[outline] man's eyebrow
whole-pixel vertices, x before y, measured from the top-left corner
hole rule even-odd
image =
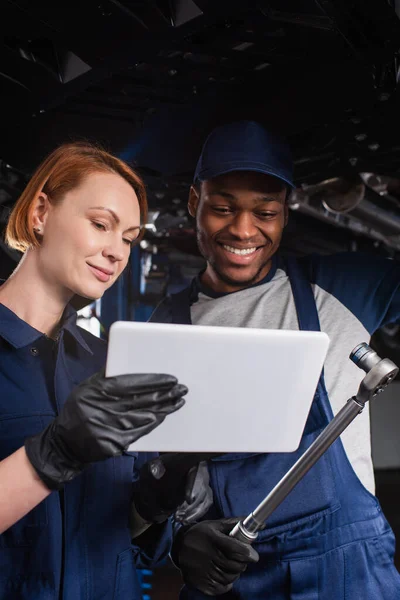
[[[223,190],[215,190],[208,193],[207,194],[208,197],[219,196],[225,198],[234,202],[238,201],[234,194],[232,194]],[[280,201],[278,197],[272,196],[258,195],[253,198],[254,204],[272,202],[276,201]]]
[[[106,207],[101,206],[98,206],[94,207],[90,207],[90,210],[103,210],[109,212],[117,225],[120,224],[120,220],[117,214],[111,209]],[[131,231],[138,229],[142,227],[139,225],[135,226],[132,226],[125,231]]]

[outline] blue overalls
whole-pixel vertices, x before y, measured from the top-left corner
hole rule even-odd
[[[0,600],[140,600],[142,596],[135,566],[148,567],[168,554],[170,543],[170,525],[161,525],[155,538],[148,547],[141,549],[132,545],[128,525],[133,479],[141,463],[153,456],[148,454],[126,453],[122,457],[108,459],[90,466],[59,492],[54,492],[13,526],[0,535]],[[57,345],[0,304],[0,461],[24,445],[25,438],[43,430],[58,413],[69,394],[76,385],[104,366],[106,354],[105,343],[76,326],[76,311],[67,309],[63,321],[59,341]]]
[[[254,546],[261,557],[257,565],[251,565],[235,584],[232,591],[219,597],[254,600],[400,600],[400,576],[393,563],[395,543],[394,537],[377,500],[361,483],[350,464],[340,438],[331,447],[271,516]],[[333,415],[322,374],[299,447],[295,453],[253,454],[228,454],[214,459],[209,463],[210,479],[214,495],[214,506],[204,518],[209,519],[247,515],[255,508],[331,420]],[[288,259],[287,268],[301,330],[320,330],[319,318],[311,285],[295,259]],[[175,323],[190,323],[190,300],[189,289],[172,296],[172,318]],[[197,600],[211,598],[185,586],[181,593],[181,600]]]

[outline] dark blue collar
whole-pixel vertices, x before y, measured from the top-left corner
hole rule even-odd
[[[34,342],[44,335],[44,334],[33,327],[21,319],[12,311],[0,303],[0,336],[17,349],[24,347]],[[77,325],[77,312],[68,304],[62,317],[60,331],[67,330],[81,346],[85,350],[91,354],[93,353],[81,334],[80,329]]]
[[[210,288],[204,285],[201,281],[201,277],[204,271],[202,271],[192,282],[191,299],[191,303],[196,302],[199,294],[201,293],[209,297],[214,298],[219,298],[231,294],[237,293],[244,290],[239,290],[231,292],[216,292]],[[262,280],[247,287],[244,289],[250,289],[264,284],[272,280],[276,273],[278,266],[280,263],[280,258],[277,253],[272,256],[271,268],[268,273]]]

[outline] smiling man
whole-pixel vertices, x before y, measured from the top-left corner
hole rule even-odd
[[[353,253],[307,257],[297,260],[281,257],[279,250],[282,233],[288,219],[287,194],[292,185],[292,162],[287,147],[257,123],[242,121],[216,128],[206,141],[199,160],[189,198],[189,212],[195,218],[199,249],[206,260],[206,268],[186,289],[164,300],[152,317],[152,321],[222,326],[285,329],[324,330],[332,341],[298,452],[285,454],[228,454],[210,460],[207,466],[215,503],[201,522],[182,527],[175,538],[173,555],[187,585],[182,592],[181,599],[197,600],[206,595],[251,600],[298,600],[303,599],[346,600],[353,597],[368,600],[395,600],[400,598],[400,577],[393,564],[394,538],[375,497],[368,410],[364,412],[326,453],[271,516],[253,549],[227,535],[238,518],[250,513],[289,469],[343,405],[346,399],[356,392],[364,374],[347,359],[351,350],[385,323],[400,321],[400,266],[395,261]],[[268,380],[274,376],[265,364],[265,394],[268,395]]]
[[[286,188],[282,181],[269,175],[255,172],[240,171],[221,175],[192,187],[190,192],[189,213],[196,218],[198,246],[207,263],[207,267],[202,276],[202,283],[217,292],[231,292],[261,281],[270,271],[272,257],[278,249],[284,227],[287,221]]]

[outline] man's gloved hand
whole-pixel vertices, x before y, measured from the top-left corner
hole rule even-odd
[[[173,554],[186,584],[194,587],[207,595],[216,596],[227,593],[246,568],[249,563],[256,563],[259,559],[259,555],[253,547],[231,537],[229,533],[238,521],[237,517],[212,521],[204,521],[197,524],[182,528],[178,533],[174,543]]]
[[[130,526],[132,538],[136,535],[136,527],[139,523],[138,514],[146,523],[161,523],[177,511],[181,517],[191,517],[185,522],[192,522],[206,513],[212,504],[213,500],[212,490],[209,485],[209,478],[207,464],[203,461],[197,464],[192,463],[196,460],[195,455],[181,453],[163,454],[145,464],[140,468],[138,480],[133,484],[133,502]]]
[[[129,374],[106,378],[103,372],[99,372],[83,382],[72,391],[60,413],[43,432],[27,439],[25,443],[26,454],[42,480],[50,489],[57,490],[81,472],[88,464],[122,454],[129,445],[161,424],[167,415],[174,412],[183,406],[185,402],[182,397],[189,391],[185,386],[178,384],[175,377],[163,374]]]
[[[186,487],[185,500],[178,506],[174,516],[176,521],[184,525],[191,524],[197,522],[200,518],[206,514],[213,504],[213,494],[212,489],[209,483],[209,474],[207,462],[202,461],[189,472]]]

